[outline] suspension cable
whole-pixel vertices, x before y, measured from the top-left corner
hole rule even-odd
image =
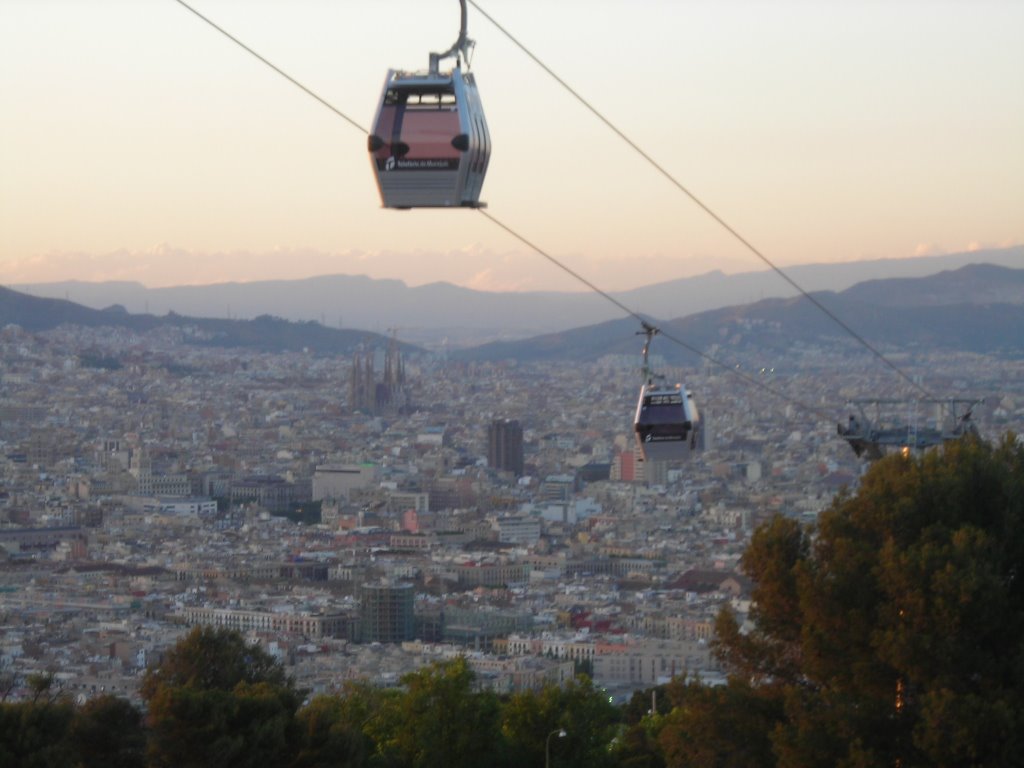
[[[605,299],[646,327],[650,325],[647,319],[583,276],[569,267],[482,208],[476,208],[479,212],[494,224]],[[368,130],[301,83],[182,0],[174,0],[240,47],[366,135]],[[823,411],[801,402],[778,390],[745,374],[737,369],[659,328],[660,335],[705,360],[724,369],[748,383],[803,409],[827,419],[832,418]],[[467,0],[479,9],[474,0]]]
[[[652,326],[641,314],[630,308],[582,276],[578,273],[498,219],[485,209],[478,208],[477,211],[525,245],[540,255],[637,320],[646,328],[652,328],[660,335],[705,360],[722,368],[752,385],[758,387],[803,409],[828,420],[832,417],[823,411],[797,400],[782,392],[747,375],[730,365],[691,345],[661,328]]]
[[[510,32],[483,9],[476,0],[466,0],[499,31],[616,135],[645,160],[674,186],[730,234],[735,239],[774,271],[785,281],[887,366],[917,390],[930,398],[935,397],[887,358],[873,345],[798,284],[778,266],[727,222],[707,204],[685,186],[663,166],[631,139],[608,118],[557,74]]]
[[[328,102],[313,91],[285,72],[194,8],[183,0],[173,0],[237,45],[290,82],[366,135],[370,132],[355,120]]]

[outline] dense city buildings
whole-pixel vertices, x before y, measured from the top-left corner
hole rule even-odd
[[[8,681],[11,700],[30,695],[25,682],[32,673],[54,671],[58,683],[83,701],[104,691],[135,698],[142,673],[193,624],[235,628],[279,658],[300,686],[315,692],[336,690],[351,679],[393,686],[401,674],[433,660],[464,654],[485,684],[501,692],[534,688],[585,671],[617,697],[685,673],[713,682],[722,675],[709,649],[716,614],[725,604],[745,618],[752,586],[738,567],[753,528],[776,513],[809,522],[844,488],[856,486],[864,465],[835,431],[846,401],[892,390],[891,373],[841,342],[794,348],[783,366],[737,354],[731,363],[754,371],[779,397],[721,369],[668,371],[695,393],[704,416],[705,448],[680,462],[638,462],[631,421],[640,379],[633,364],[613,357],[590,364],[470,363],[423,355],[406,359],[367,349],[354,359],[227,350],[196,343],[185,328],[145,332],[67,327],[37,335],[9,325],[0,334],[0,679]],[[984,438],[991,439],[1024,424],[1024,362],[1006,357],[916,352],[900,364],[938,391],[965,391],[987,397],[972,415]]]

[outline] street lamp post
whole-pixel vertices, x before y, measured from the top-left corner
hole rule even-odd
[[[545,768],[550,768],[550,744],[552,736],[557,734],[559,738],[563,738],[567,736],[567,732],[564,728],[560,728],[551,731],[546,738],[545,751]]]

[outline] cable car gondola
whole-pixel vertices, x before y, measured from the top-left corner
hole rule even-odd
[[[367,145],[384,207],[404,209],[418,207],[484,207],[479,199],[490,156],[490,138],[474,74],[462,70],[462,59],[468,64],[468,52],[473,43],[466,36],[466,1],[461,0],[461,30],[457,42],[445,53],[430,53],[428,72],[411,73],[389,69]],[[440,72],[440,60],[456,56],[456,66],[449,72]]]
[[[653,461],[675,460],[684,458],[696,447],[699,428],[699,415],[691,393],[681,384],[670,385],[657,381],[649,365],[648,356],[651,339],[658,330],[645,322],[643,332],[647,337],[643,350],[643,370],[645,381],[641,388],[634,421],[635,434],[638,448],[644,460]]]

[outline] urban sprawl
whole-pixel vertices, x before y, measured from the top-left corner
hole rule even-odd
[[[776,513],[812,522],[842,489],[855,487],[864,465],[835,432],[847,400],[900,395],[893,373],[844,342],[791,349],[783,361],[714,352],[784,398],[710,364],[661,371],[692,390],[704,421],[696,451],[682,463],[640,462],[631,433],[640,359],[612,355],[594,363],[472,363],[428,354],[400,356],[395,345],[338,358],[218,349],[184,328],[139,334],[117,329],[64,328],[37,335],[10,325],[0,331],[0,673],[9,702],[27,697],[32,673],[53,673],[55,684],[81,702],[108,692],[139,702],[141,675],[193,625],[234,628],[278,658],[301,690],[331,693],[353,679],[387,687],[429,662],[464,655],[482,687],[504,692],[541,688],[584,672],[617,699],[674,677],[723,678],[711,651],[715,615],[726,603],[744,619],[752,587],[738,563],[753,528]],[[1024,413],[1024,362],[956,353],[901,356],[900,365],[938,391],[987,397],[973,419],[986,439],[1020,427]],[[887,415],[904,423],[936,419],[930,405]]]

